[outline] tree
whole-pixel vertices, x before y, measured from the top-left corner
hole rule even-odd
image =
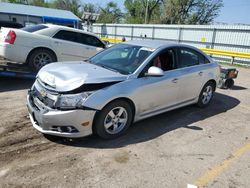
[[[165,8],[165,15],[163,20],[162,21],[163,23],[172,24],[208,24],[212,22],[218,15],[222,6],[223,6],[223,0],[165,0],[164,4]]]
[[[56,0],[52,2],[51,8],[55,8],[59,9],[68,10],[72,12],[79,17],[83,16],[82,15],[81,7],[82,5],[80,1],[81,0]]]
[[[98,13],[100,10],[100,8],[94,4],[90,3],[86,3],[82,5],[82,9],[84,13],[85,12]]]
[[[122,11],[121,13],[120,7],[119,9],[117,3],[110,1],[112,2],[108,2],[105,8],[101,8],[100,6],[100,14],[98,22],[101,23],[120,23],[121,19],[123,16]]]
[[[127,11],[126,18],[127,22],[130,23],[151,23],[152,21],[155,22],[159,21],[160,17],[160,7],[163,2],[163,0],[125,0],[124,5]]]
[[[20,4],[29,4],[28,1],[29,0],[1,0],[1,2],[15,3]]]
[[[44,0],[30,0],[29,3],[29,5],[37,6],[44,7],[49,7],[49,3],[48,3]]]

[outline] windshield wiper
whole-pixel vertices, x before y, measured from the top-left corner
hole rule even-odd
[[[89,59],[85,59],[82,61],[89,63],[94,63]]]
[[[118,70],[110,68],[110,67],[100,64],[94,64],[97,65],[106,69],[116,72],[120,73]]]

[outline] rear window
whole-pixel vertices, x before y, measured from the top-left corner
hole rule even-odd
[[[43,25],[33,25],[35,26],[30,26],[22,28],[21,30],[32,33],[40,30],[48,28],[47,26]]]

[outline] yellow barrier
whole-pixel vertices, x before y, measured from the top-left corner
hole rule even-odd
[[[208,54],[215,55],[227,56],[232,57],[232,64],[234,60],[234,58],[238,57],[239,58],[246,58],[250,59],[250,53],[237,52],[229,51],[220,50],[205,48],[199,48],[203,51]],[[100,38],[105,41],[109,41],[111,43],[118,43],[123,41],[121,39],[111,38]]]
[[[101,38],[101,40],[105,41],[109,41],[111,43],[118,43],[123,41],[121,39],[111,38],[103,38],[105,37]]]
[[[229,56],[233,58],[237,57],[240,58],[249,58],[250,60],[250,53],[237,52],[229,51],[220,50],[212,49],[205,48],[201,48],[201,50],[208,54],[216,55]]]

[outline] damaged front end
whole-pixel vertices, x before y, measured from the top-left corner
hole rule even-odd
[[[84,103],[88,97],[97,91],[101,89],[103,89],[113,85],[120,82],[116,81],[112,82],[107,82],[95,84],[84,84],[81,86],[75,89],[69,91],[59,92],[52,90],[50,86],[47,83],[46,85],[38,78],[31,90],[30,89],[29,94],[33,99],[34,97],[38,99],[46,106],[51,109],[64,110],[84,109],[88,109],[90,108],[84,106]]]

